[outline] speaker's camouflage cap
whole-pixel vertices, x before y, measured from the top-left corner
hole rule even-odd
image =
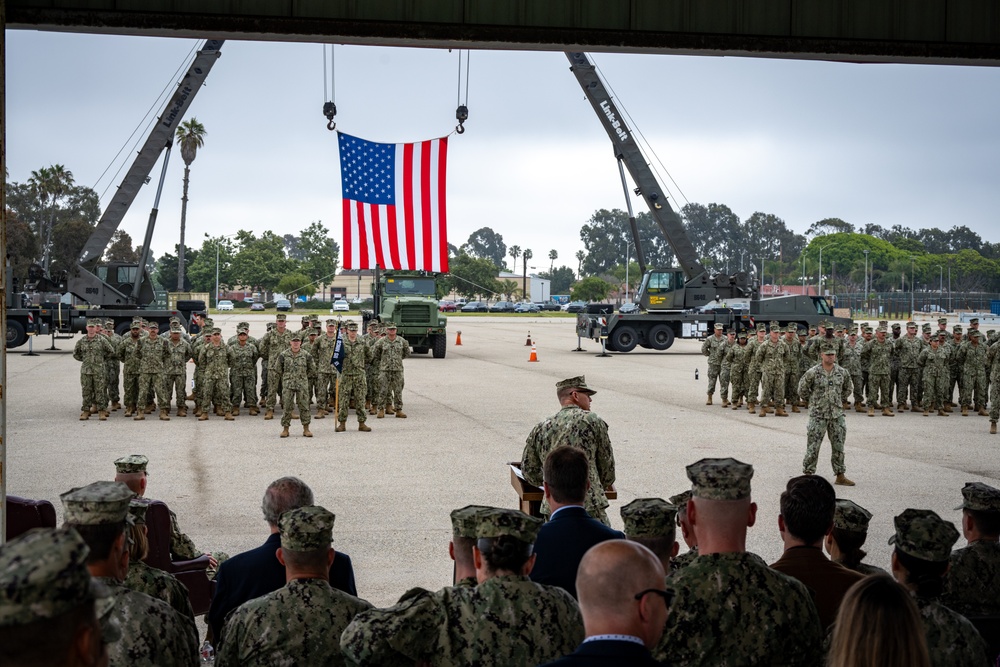
[[[995,512],[1000,512],[1000,489],[995,488],[979,482],[966,483],[962,490],[963,500],[963,504],[954,509],[967,509],[976,511]]]
[[[452,511],[450,516],[454,535],[464,538],[476,538],[476,530],[480,520],[481,515],[491,509],[490,507],[477,505],[468,505],[468,506],[458,509]]]
[[[692,491],[694,497],[712,500],[739,500],[750,497],[751,480],[754,472],[752,465],[747,464],[731,458],[717,459],[706,458],[688,466],[686,470],[688,477],[692,483]]]
[[[953,523],[943,520],[934,512],[930,510],[906,509],[902,514],[894,518],[896,533],[888,539],[888,544],[894,544],[901,551],[916,558],[933,562],[948,561],[953,546],[960,536]]]
[[[854,501],[847,499],[837,499],[835,507],[834,524],[834,528],[861,533],[867,533],[869,524],[872,514],[864,508],[858,505]]]
[[[674,535],[676,531],[676,517],[679,507],[659,498],[638,498],[621,507],[620,511],[624,524],[624,532],[629,537],[658,537]]]
[[[281,548],[293,551],[313,551],[329,547],[332,541],[332,531],[335,519],[335,515],[321,506],[306,506],[284,512],[279,519],[279,527],[281,543]]]
[[[565,379],[556,383],[557,391],[566,388],[575,388],[586,394],[591,395],[596,394],[596,391],[591,389],[587,384],[584,375],[574,377]]]
[[[488,508],[480,514],[475,534],[476,538],[494,538],[502,536],[510,536],[530,544],[534,542],[543,523],[540,518],[532,517],[518,510],[495,508]]]
[[[70,524],[85,525],[95,525],[114,524],[124,522],[128,513],[129,502],[135,495],[126,485],[120,482],[100,481],[83,487],[70,490],[60,496],[64,510],[64,521]]]
[[[115,460],[114,464],[116,468],[116,472],[124,474],[133,473],[146,472],[149,458],[141,454],[132,454]]]

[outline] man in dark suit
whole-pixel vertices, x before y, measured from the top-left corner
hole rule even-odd
[[[585,553],[594,545],[610,539],[624,539],[624,534],[610,528],[590,516],[583,506],[589,486],[589,465],[586,454],[581,449],[569,446],[561,446],[552,450],[546,458],[543,468],[543,490],[551,510],[550,519],[541,529],[536,540],[534,551],[537,557],[529,578],[538,583],[562,587],[576,598],[576,577],[579,564]]]
[[[282,588],[286,584],[285,568],[275,555],[280,545],[278,520],[285,511],[315,504],[312,490],[301,480],[295,477],[284,477],[273,482],[266,490],[262,504],[264,517],[270,529],[270,535],[262,546],[234,556],[220,565],[216,579],[217,588],[207,618],[214,644],[219,645],[227,615],[245,602]],[[330,585],[352,595],[357,596],[353,567],[349,555],[337,550],[330,571]]]
[[[827,629],[833,622],[842,600],[848,589],[865,576],[830,560],[823,552],[824,539],[833,529],[836,498],[832,485],[822,477],[814,475],[803,475],[789,480],[781,496],[778,526],[785,548],[783,556],[770,566],[775,570],[799,580],[808,587],[813,596],[822,627]]]
[[[581,561],[576,581],[586,637],[572,654],[550,663],[545,667],[654,667],[661,664],[653,659],[649,649],[656,645],[663,633],[672,596],[665,588],[665,573],[659,558],[647,548],[634,541],[608,540],[591,548]]]

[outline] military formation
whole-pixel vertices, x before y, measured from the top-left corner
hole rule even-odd
[[[929,322],[919,327],[913,320],[903,325],[880,321],[876,327],[865,323],[846,328],[825,322],[807,330],[793,325],[783,327],[775,322],[758,324],[754,332],[724,332],[721,323],[702,343],[702,354],[708,358],[707,405],[712,405],[718,388],[722,407],[737,410],[745,406],[752,415],[786,417],[809,406],[811,385],[799,382],[813,368],[822,363],[822,348],[832,346],[839,375],[844,375],[842,386],[850,385],[841,402],[842,409],[889,417],[908,411],[928,416],[950,416],[960,409],[960,415],[989,417],[989,433],[996,434],[1000,411],[1000,340],[996,331],[980,332],[978,318],[970,318],[968,330],[957,324],[949,328],[948,320],[940,317],[935,331]]]
[[[292,420],[301,422],[304,437],[312,437],[310,422],[333,414],[337,432],[345,431],[349,409],[355,409],[359,431],[369,432],[368,416],[406,418],[403,408],[404,360],[409,357],[410,347],[392,323],[370,322],[366,335],[361,335],[355,321],[327,319],[324,329],[317,316],[303,316],[300,329],[290,330],[286,315],[279,313],[260,339],[250,335],[249,322],[238,322],[236,335],[225,341],[212,319],[195,314],[196,335],[188,335],[179,318],[171,318],[167,335],[161,335],[160,324],[135,317],[124,337],[114,333],[114,321],[92,318],[87,322],[87,334],[76,342],[74,358],[81,363],[82,421],[96,414],[101,421],[124,406],[124,416],[140,421],[157,411],[160,420],[170,421],[172,404],[176,417],[186,418],[190,401],[195,418],[204,422],[214,415],[231,422],[245,410],[252,417],[264,412],[264,420],[272,420],[280,409],[281,437],[288,437]],[[341,370],[337,370],[333,357],[342,353]],[[188,386],[188,364],[195,366]]]

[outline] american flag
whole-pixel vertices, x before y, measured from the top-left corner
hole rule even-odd
[[[377,265],[384,269],[421,270],[439,272],[448,272],[448,249],[446,231],[446,171],[447,137],[417,143],[391,144],[373,142],[338,132],[342,176],[344,241],[343,268],[348,269],[372,269]]]

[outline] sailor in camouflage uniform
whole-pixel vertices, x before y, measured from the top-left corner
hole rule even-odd
[[[141,322],[134,319],[130,326],[130,333],[122,339],[117,351],[119,359],[123,362],[122,374],[123,378],[123,392],[125,408],[124,417],[133,416],[138,404],[139,378],[139,358],[135,351],[139,344],[142,334]]]
[[[395,324],[390,322],[386,327],[387,337],[379,340],[376,345],[374,354],[379,359],[380,385],[380,391],[377,398],[378,418],[383,418],[385,413],[394,414],[396,418],[406,418],[406,414],[402,411],[403,403],[401,395],[404,384],[404,369],[403,360],[410,356],[410,347],[405,338],[397,336],[397,328]]]
[[[758,557],[745,551],[746,527],[732,532],[712,520],[712,516],[725,516],[724,523],[742,522],[752,526],[757,506],[751,502],[749,485],[754,471],[751,465],[729,459],[704,459],[686,468],[692,484],[693,523],[698,533],[703,536],[698,557],[667,580],[667,586],[675,595],[663,636],[653,652],[654,658],[681,667],[724,664],[765,665],[817,665],[822,663],[822,632],[817,612],[807,588],[800,582],[771,569]],[[712,543],[728,546],[725,551],[705,551],[710,537]]]
[[[358,338],[358,324],[352,320],[348,325],[347,340],[343,342],[344,350],[338,411],[338,424],[334,431],[341,432],[346,431],[346,422],[349,403],[354,400],[356,413],[359,424],[358,431],[368,432],[372,429],[365,423],[367,419],[367,411],[365,407],[365,398],[367,389],[365,375],[366,367],[372,356],[372,349],[365,341]]]
[[[885,570],[875,566],[861,562],[867,553],[860,548],[866,540],[870,521],[872,516],[868,510],[847,499],[836,499],[833,529],[824,539],[824,545],[832,561],[852,570],[865,575],[878,574],[887,574]]]
[[[870,391],[867,403],[869,417],[873,417],[876,407],[880,408],[883,416],[894,416],[892,405],[891,375],[892,345],[886,338],[886,331],[885,327],[880,326],[874,339],[866,343],[862,350],[862,364],[867,363],[869,370],[869,387]]]
[[[85,563],[90,549],[74,529],[35,528],[0,547],[0,665],[107,665],[105,645],[121,640],[121,626],[111,617],[114,601],[108,588],[92,578]]]
[[[98,320],[94,317],[87,322],[87,335],[76,342],[73,357],[82,364],[80,372],[82,392],[82,404],[80,420],[88,420],[92,411],[97,412],[100,420],[106,420],[108,416],[108,395],[106,387],[107,375],[106,359],[114,354],[114,349],[107,337],[98,334]]]
[[[106,319],[103,323],[102,333],[106,336],[114,349],[115,353],[112,357],[106,358],[107,373],[107,388],[109,400],[111,404],[110,411],[116,411],[121,408],[120,376],[121,364],[120,360],[117,355],[117,350],[123,338],[114,331],[115,324],[113,319]]]
[[[170,353],[167,340],[158,336],[158,325],[153,324],[150,328],[146,337],[141,340],[134,353],[140,357],[139,364],[139,371],[140,375],[139,390],[140,403],[134,419],[143,420],[149,404],[145,397],[154,397],[159,408],[159,420],[169,420],[169,400],[166,396],[165,389],[165,370],[170,358]]]
[[[122,639],[108,647],[110,667],[158,667],[166,665],[181,667],[195,667],[199,664],[196,625],[162,601],[132,590],[122,584],[127,572],[128,557],[121,557],[127,540],[124,530],[131,521],[128,517],[129,503],[134,494],[121,482],[96,482],[60,495],[65,523],[78,531],[95,553],[110,548],[104,559],[91,557],[87,565],[93,577],[111,589],[115,602],[112,614],[121,627]],[[115,535],[108,538],[109,531]]]
[[[267,359],[268,381],[268,388],[266,402],[265,420],[273,419],[274,410],[277,404],[277,399],[280,388],[280,379],[276,370],[281,353],[290,348],[292,332],[287,329],[287,319],[285,314],[279,312],[276,316],[275,328],[267,333],[261,340],[261,350],[267,350],[260,353]],[[293,406],[283,405],[283,410],[291,411]]]
[[[129,511],[133,524],[128,527],[129,559],[128,571],[123,583],[126,587],[164,601],[178,612],[194,622],[194,615],[190,600],[188,589],[174,576],[164,571],[146,564],[144,560],[148,555],[148,538],[146,520],[147,501],[134,498],[130,501]]]
[[[807,451],[803,463],[803,474],[815,474],[819,452],[824,435],[829,435],[832,451],[831,463],[836,477],[835,484],[849,486],[855,484],[845,476],[844,447],[846,436],[846,422],[843,407],[853,392],[853,381],[845,368],[835,363],[836,351],[830,343],[822,343],[821,347],[822,363],[812,368],[801,378],[798,390],[799,395],[809,402],[809,421],[807,427]]]
[[[176,413],[178,417],[186,417],[187,411],[186,399],[187,393],[187,365],[193,354],[190,343],[182,338],[183,330],[179,324],[172,324],[167,345],[168,356],[165,366],[165,397],[166,401],[161,407],[169,409],[170,402],[172,395],[176,403]]]
[[[335,390],[336,369],[332,362],[338,339],[338,332],[337,321],[333,319],[326,319],[326,334],[317,337],[313,343],[311,351],[316,361],[317,374],[316,393],[318,407],[315,419],[322,419],[331,409],[333,398],[332,394]]]
[[[233,416],[239,415],[241,402],[248,408],[250,416],[255,416],[259,414],[257,390],[257,361],[260,355],[256,344],[250,340],[249,329],[245,322],[240,325],[237,330],[236,341],[229,343],[227,357],[230,370],[230,394]]]
[[[847,344],[844,348],[843,353],[843,357],[844,361],[843,366],[850,376],[853,384],[853,388],[854,408],[856,412],[865,412],[863,394],[863,389],[864,385],[860,357],[861,345],[858,339],[856,330],[852,329],[849,334]]]
[[[492,508],[480,505],[470,505],[451,511],[450,516],[452,527],[452,538],[449,550],[451,557],[454,561],[454,577],[453,586],[462,588],[475,588],[478,584],[474,562],[473,549],[476,543],[476,533],[482,514],[490,512]]]
[[[366,390],[365,394],[365,407],[369,414],[374,415],[378,412],[375,404],[379,395],[379,360],[377,354],[377,344],[385,337],[385,331],[379,323],[373,320],[368,323],[367,335],[359,338],[370,348],[372,354],[365,367]]]
[[[281,546],[277,557],[285,565],[287,582],[284,587],[243,604],[229,615],[216,661],[216,667],[262,667],[274,665],[319,666],[341,667],[346,664],[341,652],[340,639],[345,628],[358,613],[373,608],[370,603],[332,587],[329,582],[329,569],[335,555],[331,543],[335,515],[320,506],[306,506],[285,512],[279,519]]]
[[[722,359],[725,348],[726,338],[723,334],[723,325],[717,322],[714,326],[713,335],[706,338],[702,345],[701,350],[702,354],[708,358],[708,384],[706,405],[711,405],[714,392],[721,370]]]
[[[288,437],[290,424],[296,410],[303,426],[303,437],[313,437],[309,427],[311,420],[309,401],[309,377],[315,370],[315,359],[311,353],[302,349],[302,333],[295,333],[291,335],[290,348],[282,352],[274,369],[274,379],[280,379],[282,386],[282,400],[283,410],[281,420],[282,430],[280,437]]]
[[[515,510],[494,508],[480,516],[477,532],[476,560],[479,585],[474,588],[449,587],[433,593],[422,590],[407,592],[400,603],[387,609],[376,609],[359,614],[340,638],[349,665],[402,665],[417,662],[434,666],[531,667],[571,653],[584,636],[582,619],[576,602],[565,590],[532,582],[527,576],[533,565],[532,547],[542,521]]]
[[[960,345],[958,351],[958,361],[961,371],[961,387],[960,402],[962,409],[962,416],[968,416],[970,407],[974,408],[979,416],[989,416],[985,408],[987,401],[987,356],[988,350],[978,330],[970,330],[967,340]]]
[[[613,450],[608,433],[607,423],[590,410],[592,397],[596,392],[588,387],[584,375],[560,381],[556,384],[557,396],[562,407],[559,412],[536,425],[528,436],[522,455],[522,473],[526,481],[541,488],[543,482],[543,465],[548,454],[557,447],[565,445],[577,447],[586,453],[590,466],[589,478],[590,486],[587,492],[584,508],[592,517],[611,526],[605,510],[608,506],[605,490],[612,486],[615,480],[615,466]],[[540,512],[547,516],[549,512],[548,502],[543,499]]]
[[[945,590],[942,602],[951,609],[965,616],[1000,616],[1000,489],[978,482],[966,483],[962,490],[963,502],[959,507],[962,511],[962,531],[968,542],[967,546],[953,551],[950,556],[950,567],[946,577]]]
[[[989,416],[990,422],[990,434],[997,434],[997,423],[1000,418],[1000,343],[994,342],[989,348],[987,356],[987,369],[990,379],[990,392],[991,396]]]
[[[624,532],[627,539],[641,544],[651,550],[660,561],[668,578],[676,568],[672,559],[677,555],[679,548],[676,537],[677,506],[659,498],[638,498],[623,506],[620,511],[624,526]]]
[[[943,520],[932,510],[907,509],[894,519],[896,531],[889,539],[889,544],[895,545],[892,561],[893,576],[913,595],[921,617],[932,665],[952,665],[966,667],[985,667],[988,663],[986,646],[980,634],[968,619],[945,606],[940,599],[944,578],[952,548],[960,535],[952,523]]]
[[[946,386],[951,377],[948,363],[949,351],[945,345],[946,333],[942,332],[942,335],[932,337],[929,345],[920,352],[917,363],[922,369],[923,377],[923,391],[921,397],[924,416],[929,416],[930,412],[936,411],[939,416],[948,416],[944,409],[944,401]]]
[[[796,324],[789,324],[786,329],[783,339],[788,352],[784,369],[784,381],[783,394],[786,402],[790,403],[793,413],[800,413],[800,403],[797,393],[798,382],[801,377],[801,358],[803,354],[803,348],[797,337],[797,328]]]
[[[733,329],[726,331],[726,340],[721,358],[720,371],[720,397],[722,400],[722,408],[730,407],[730,402],[729,398],[730,394],[731,372],[731,362],[727,354],[728,348],[737,345],[736,333]]]
[[[781,330],[779,325],[773,323],[770,330],[769,339],[757,347],[754,353],[754,360],[759,364],[762,374],[762,386],[760,402],[761,406],[759,416],[764,418],[769,411],[780,417],[787,417],[788,413],[784,409],[785,395],[784,397],[785,366],[789,361],[789,353],[787,345],[781,339]]]
[[[222,414],[227,421],[232,421],[230,394],[228,379],[229,349],[222,342],[220,328],[215,327],[211,331],[210,339],[203,345],[198,356],[198,364],[203,370],[199,421],[207,420],[209,410],[214,402],[217,414]]]
[[[746,385],[748,381],[747,375],[750,357],[750,351],[748,347],[746,332],[741,331],[738,335],[736,345],[727,345],[725,353],[725,360],[729,363],[731,387],[732,409],[736,410],[743,406],[746,395]]]
[[[687,514],[687,505],[692,496],[690,489],[668,498],[669,503],[677,507],[677,526],[681,528],[682,537],[689,550],[684,553],[676,556],[672,559],[672,569],[676,571],[694,562],[698,555],[697,540]]]
[[[755,337],[749,340],[748,344],[749,356],[746,387],[746,396],[748,410],[753,415],[756,411],[756,405],[758,402],[762,371],[756,356],[756,350],[765,343],[767,334],[765,323],[758,323]]]
[[[901,412],[907,408],[907,399],[911,402],[911,411],[918,411],[918,385],[921,379],[918,368],[918,359],[925,346],[923,339],[917,336],[917,324],[910,320],[906,325],[906,335],[896,339],[893,343],[894,351],[899,360],[897,399],[897,408]]]

